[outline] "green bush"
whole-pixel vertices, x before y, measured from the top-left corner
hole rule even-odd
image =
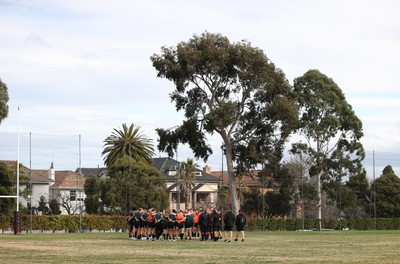
[[[99,226],[98,230],[103,230],[104,232],[112,229],[112,223],[111,216],[103,216],[100,222],[100,226]]]
[[[81,227],[85,230],[89,230],[91,233],[93,229],[94,230],[98,229],[98,222],[101,221],[101,216],[99,216],[91,214],[92,215],[86,215],[84,216],[84,220],[85,224]]]
[[[81,224],[82,230],[87,230],[91,232],[92,230],[107,231],[126,231],[128,227],[127,216],[89,215],[34,215],[32,217],[32,230],[43,232],[50,231],[55,232],[61,230],[68,232],[78,232]],[[343,219],[340,224],[337,220],[329,220],[322,223],[323,228],[331,229],[348,228],[354,230],[400,230],[400,218],[377,218],[376,220],[371,218],[361,218],[359,219]],[[268,231],[294,231],[302,229],[302,219],[282,219],[266,218],[264,221],[264,229]],[[13,229],[13,216],[3,215],[0,218],[0,227],[2,233],[12,231]],[[247,222],[246,230],[262,230],[263,224],[263,220],[256,218],[249,218]],[[318,227],[318,219],[312,219],[308,218],[304,220],[304,229],[309,230],[316,230]],[[21,228],[26,231],[30,231],[30,218],[28,214],[21,217]]]
[[[127,217],[121,216],[110,216],[112,223],[112,229],[114,229],[116,231],[122,230],[123,231],[127,230],[128,226]]]
[[[2,234],[3,233],[11,229],[12,223],[11,216],[3,215],[1,216],[0,217],[0,229],[2,230]]]
[[[77,232],[79,229],[79,224],[80,226],[79,219],[79,214],[78,216],[74,215],[67,215],[62,217],[64,217],[65,224],[64,229],[69,233]]]
[[[65,217],[64,217],[60,215],[54,215],[50,216],[49,225],[50,223],[50,230],[54,231],[53,232],[53,233],[57,231],[66,229],[65,226]]]
[[[41,231],[39,232],[44,233],[46,231],[50,230],[50,224],[49,217],[45,215],[43,216],[36,216],[36,228],[34,229]]]

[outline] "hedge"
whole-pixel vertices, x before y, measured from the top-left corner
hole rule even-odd
[[[116,231],[114,232],[124,231],[128,228],[127,223],[127,218],[124,216],[74,215],[32,215],[32,229],[40,233],[61,231],[68,232],[78,232],[80,228],[85,232],[92,232],[93,230],[106,232],[109,231]],[[347,228],[353,230],[400,230],[400,218],[377,218],[376,220],[369,218],[362,218],[358,219],[344,219],[339,222],[333,219],[321,222],[324,229],[335,229],[335,230]],[[293,231],[302,229],[302,219],[277,219],[269,218],[264,220],[264,230],[273,231]],[[0,217],[0,228],[2,233],[13,231],[13,216],[4,215]],[[261,219],[254,218],[248,219],[246,229],[249,230],[262,230],[263,224]],[[319,221],[316,219],[310,219],[304,219],[304,230],[317,230]],[[21,218],[21,232],[30,230],[31,220],[29,215],[23,215]]]
[[[340,222],[336,220],[332,219],[322,222],[321,225],[323,229],[337,230],[341,229],[362,230],[400,230],[400,218],[377,218],[376,221],[371,218],[362,218],[358,219],[342,219]],[[270,218],[268,219],[264,219],[264,230],[273,231],[291,231],[302,230],[302,219],[274,219]],[[248,220],[246,228],[248,230],[263,230],[263,220],[255,218]],[[319,225],[319,219],[308,219],[304,219],[304,230],[317,230]]]
[[[107,231],[124,231],[128,228],[127,223],[127,218],[124,216],[109,216],[87,215],[37,215],[33,215],[31,220],[30,215],[23,215],[21,218],[21,232],[31,230],[31,224],[32,226],[32,230],[42,233],[49,232],[63,231],[67,233],[70,232],[78,232],[80,228],[84,231],[91,232],[94,230],[106,232]],[[0,218],[0,227],[1,233],[9,232],[13,231],[13,226],[14,220],[13,216],[3,215]]]

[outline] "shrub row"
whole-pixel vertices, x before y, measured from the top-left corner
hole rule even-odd
[[[43,232],[48,232],[46,231],[54,232],[63,230],[66,232],[78,232],[80,228],[85,231],[92,232],[92,230],[104,231],[118,231],[127,229],[127,218],[124,216],[109,216],[87,215],[41,215],[43,216],[33,215],[32,220],[28,214],[21,217],[21,232],[31,230],[31,222],[32,224],[32,230]],[[12,216],[0,216],[0,228],[3,233],[7,231],[13,231],[13,226],[14,220]]]
[[[361,218],[359,219],[343,219],[339,221],[332,219],[327,221],[323,221],[321,225],[323,229],[333,229],[337,230],[341,229],[362,230],[400,230],[400,218],[377,218],[376,221],[372,218]],[[264,230],[275,231],[291,231],[302,230],[303,224],[301,219],[264,219]],[[254,230],[263,230],[263,220],[259,219],[250,219],[247,225],[247,229]],[[318,219],[304,219],[304,230],[314,230],[318,229],[319,223]]]
[[[127,218],[123,216],[73,215],[48,215],[42,216],[34,215],[32,218],[32,230],[43,232],[54,232],[58,231],[73,232],[77,232],[80,228],[85,231],[92,232],[92,230],[103,231],[125,231],[127,228]],[[354,230],[400,230],[400,218],[378,218],[376,219],[366,218],[360,219],[345,219],[340,221],[332,220],[322,222],[322,228],[327,229],[342,229],[346,228]],[[301,219],[274,219],[264,219],[264,230],[275,231],[290,231],[301,230],[303,224]],[[3,233],[7,231],[13,231],[13,216],[0,216],[0,228]],[[263,220],[254,218],[248,220],[246,230],[263,230]],[[304,219],[304,230],[314,230],[318,228],[318,219]],[[21,219],[21,231],[26,231],[30,230],[31,220],[29,215],[24,215]]]

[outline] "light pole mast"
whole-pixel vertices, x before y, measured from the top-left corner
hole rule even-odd
[[[19,182],[19,178],[20,170],[19,171],[20,150],[20,109],[18,105],[18,116],[17,135],[17,166],[16,170],[17,170],[16,197],[17,202],[15,214],[14,212],[14,234],[18,235],[21,234],[21,217],[19,209],[19,187],[20,189]]]
[[[221,193],[221,212],[222,216],[224,212],[224,177],[223,179],[224,173],[224,160],[223,143],[221,146]]]

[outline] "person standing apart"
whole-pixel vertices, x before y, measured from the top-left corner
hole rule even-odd
[[[239,210],[239,212],[237,216],[236,217],[235,221],[237,232],[236,236],[235,241],[238,241],[239,232],[240,234],[241,232],[242,242],[244,242],[245,235],[244,234],[244,230],[246,223],[246,218],[242,210]]]
[[[135,213],[134,211],[135,210],[131,211],[127,220],[129,225],[129,240],[134,240],[133,236],[134,230],[134,217]]]
[[[220,233],[221,227],[221,215],[220,211],[214,210],[213,211],[213,222],[212,220],[213,227],[213,233],[214,231],[213,241],[215,242],[219,241],[219,240],[221,236],[221,231]]]
[[[224,218],[224,235],[225,239],[224,242],[226,242],[230,243],[232,240],[233,232],[233,228],[235,224],[235,216],[229,208],[228,212],[225,213]],[[227,232],[229,232],[229,238],[228,240]]]

